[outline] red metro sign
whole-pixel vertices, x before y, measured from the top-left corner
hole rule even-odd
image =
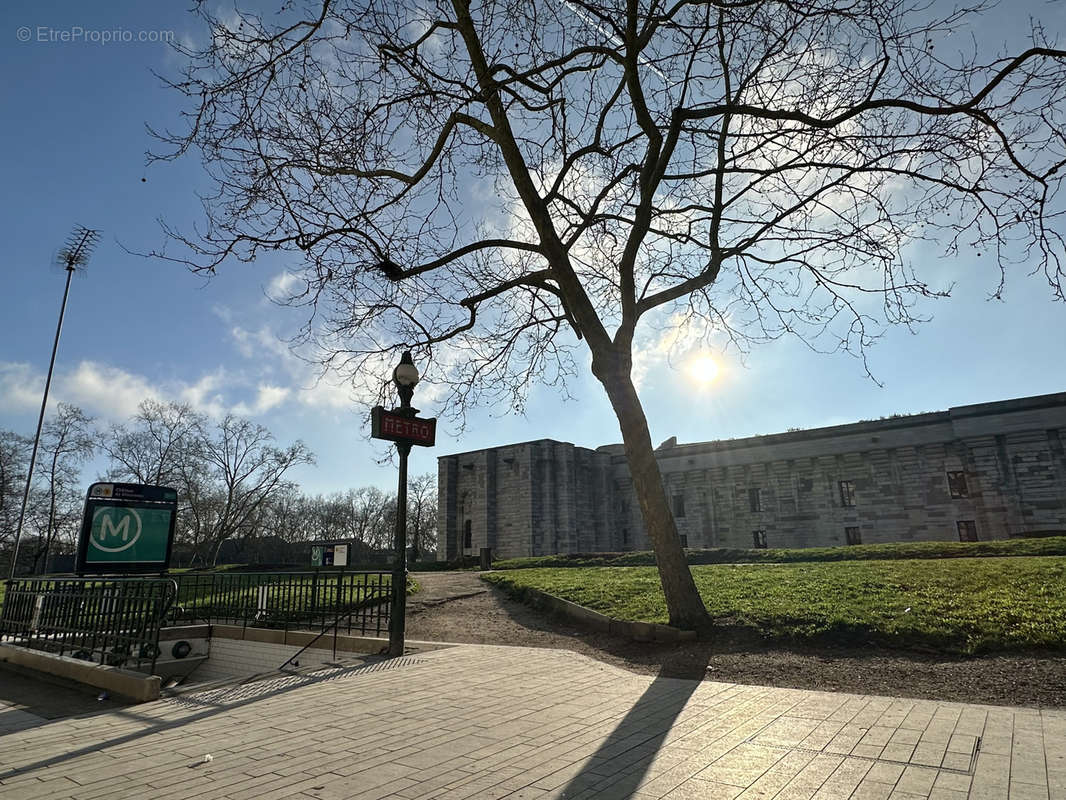
[[[415,417],[409,417],[387,410],[380,406],[372,408],[372,438],[383,439],[413,445],[431,447],[435,445],[435,437],[436,419],[426,419]]]

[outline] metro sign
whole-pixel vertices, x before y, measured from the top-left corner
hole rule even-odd
[[[426,419],[415,417],[407,417],[392,411],[387,411],[381,406],[377,406],[372,409],[372,438],[376,438],[414,445],[430,447],[435,446],[435,437],[436,419]]]
[[[145,485],[101,482],[93,484],[87,494],[75,569],[78,574],[140,573],[165,571],[169,562],[177,509],[177,493],[173,488]]]

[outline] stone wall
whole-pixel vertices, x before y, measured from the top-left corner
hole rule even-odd
[[[491,547],[497,556],[532,555],[612,549],[615,545],[615,514],[612,481],[615,460],[608,454],[552,440],[536,441],[441,457],[438,461],[438,488],[441,525],[445,532],[445,548],[438,548],[438,559],[454,559],[461,549],[466,555],[476,555],[482,547]]]
[[[954,408],[948,411],[758,437],[682,445],[670,440],[656,451],[679,531],[689,547],[750,547],[761,541],[770,547],[802,547],[876,542],[998,538],[1066,529],[1066,456],[1062,440],[1066,423],[1066,393]],[[593,450],[550,439],[442,457],[439,461],[440,511],[446,547],[439,549],[439,558],[453,558],[466,528],[472,532],[470,554],[487,545],[500,557],[649,548],[620,444]]]

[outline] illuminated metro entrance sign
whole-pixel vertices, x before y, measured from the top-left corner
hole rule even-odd
[[[169,564],[177,506],[177,492],[172,488],[146,485],[115,483],[95,483],[88,490],[78,546],[76,570],[77,574],[135,573],[164,572]]]
[[[375,406],[372,410],[372,438],[383,439],[413,445],[431,447],[435,445],[436,418],[428,419],[412,416],[406,416],[395,411],[389,411],[380,406]]]

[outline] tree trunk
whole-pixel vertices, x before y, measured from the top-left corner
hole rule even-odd
[[[619,421],[626,456],[646,531],[654,550],[671,625],[685,629],[696,629],[709,626],[710,620],[689,569],[669,505],[641,403],[627,369],[598,370],[595,358],[593,371],[604,387]]]

